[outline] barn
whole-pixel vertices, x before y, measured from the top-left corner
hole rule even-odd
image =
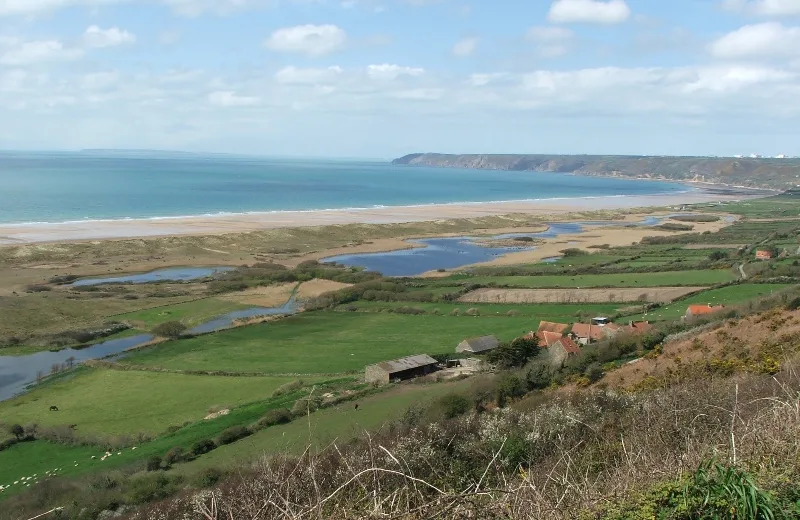
[[[461,342],[456,348],[456,353],[471,353],[476,354],[486,352],[494,349],[499,346],[499,341],[494,335],[468,339]]]
[[[367,366],[365,369],[365,380],[369,382],[388,383],[394,380],[400,380],[423,376],[435,371],[438,363],[435,359],[427,355],[417,355],[408,357],[379,363]]]

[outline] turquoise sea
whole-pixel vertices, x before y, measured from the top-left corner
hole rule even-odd
[[[173,154],[137,152],[88,152],[58,153],[0,152],[0,223],[63,222],[67,221],[152,218],[297,210],[312,210],[519,200],[648,195],[690,191],[689,186],[673,183],[584,177],[555,173],[426,168],[392,165],[388,162],[345,160],[296,160],[213,155]]]

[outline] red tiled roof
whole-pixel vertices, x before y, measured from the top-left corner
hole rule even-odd
[[[700,315],[706,315],[714,313],[719,311],[724,308],[723,306],[699,305],[690,305],[687,310],[687,315],[697,316]]]
[[[536,334],[539,336],[540,342],[540,346],[544,348],[549,348],[564,336],[561,333],[545,331]]]
[[[564,324],[545,321],[541,321],[537,330],[539,332],[554,332],[563,334],[564,332],[569,326],[568,324]]]
[[[638,333],[642,333],[650,331],[654,327],[650,323],[645,321],[646,322],[633,322],[629,327],[633,332]]]
[[[557,341],[564,349],[568,354],[580,354],[581,351],[577,344],[571,339],[568,337],[563,337]]]
[[[577,323],[572,326],[572,333],[579,338],[597,341],[604,339],[607,337],[603,329],[606,327],[600,327],[602,326],[579,323]]]

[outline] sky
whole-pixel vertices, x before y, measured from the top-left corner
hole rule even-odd
[[[415,152],[472,153],[579,153],[692,155],[777,154],[800,155],[800,0],[26,0],[0,0],[0,149],[61,150],[92,148],[156,149],[288,156],[389,158]]]

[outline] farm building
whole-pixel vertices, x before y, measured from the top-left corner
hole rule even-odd
[[[456,348],[456,353],[482,353],[496,348],[499,346],[499,342],[495,336],[492,335],[475,338],[467,339],[461,342]]]
[[[625,329],[625,331],[631,334],[642,334],[651,331],[654,327],[647,321],[639,322],[635,322],[631,321]]]
[[[438,363],[435,359],[427,355],[417,355],[390,361],[387,361],[367,366],[365,370],[365,380],[368,382],[388,383],[393,380],[400,380],[423,376],[435,371]]]
[[[568,357],[575,355],[580,354],[581,350],[575,342],[571,338],[564,336],[548,347],[548,356],[552,365],[558,367],[564,363]]]
[[[537,332],[554,332],[563,334],[569,326],[568,324],[556,323],[555,322],[542,321],[539,325]]]
[[[536,337],[539,341],[539,346],[543,348],[548,348],[563,337],[563,334],[556,332],[542,331],[544,332],[536,333]]]
[[[756,253],[756,260],[770,260],[772,259],[772,255],[770,251],[764,250],[757,250]]]
[[[591,324],[577,323],[572,326],[572,335],[576,338],[578,342],[584,345],[594,342],[603,340],[609,337],[609,332],[613,335],[618,331],[617,327],[600,326]]]
[[[724,309],[724,306],[721,305],[717,306],[713,306],[710,304],[706,305],[691,305],[688,307],[684,317],[685,319],[689,319],[700,316],[706,316],[720,311]]]

